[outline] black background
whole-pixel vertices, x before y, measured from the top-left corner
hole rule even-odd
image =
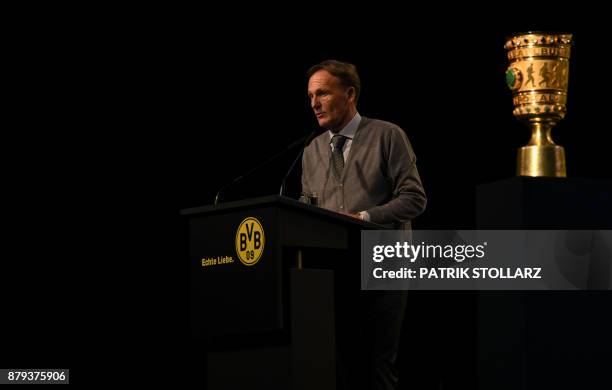
[[[220,187],[282,149],[296,139],[309,133],[316,125],[307,101],[305,71],[313,64],[330,57],[357,64],[362,80],[362,93],[358,109],[361,114],[394,122],[406,131],[417,154],[419,171],[428,196],[428,210],[413,223],[419,229],[475,228],[475,190],[477,185],[515,176],[517,148],[527,143],[530,135],[528,128],[513,117],[511,94],[505,84],[504,73],[508,65],[503,43],[512,32],[547,29],[574,33],[575,43],[572,53],[567,117],[552,130],[555,141],[565,147],[569,177],[609,178],[608,145],[605,140],[606,125],[601,115],[606,111],[608,103],[603,92],[606,66],[599,53],[604,37],[595,29],[566,26],[526,26],[508,29],[503,26],[438,26],[428,29],[382,24],[354,30],[331,25],[313,29],[312,35],[285,36],[288,32],[282,29],[264,33],[245,33],[235,38],[209,41],[200,49],[206,54],[186,57],[187,74],[200,82],[204,89],[177,98],[183,108],[181,118],[185,123],[177,131],[181,135],[179,169],[176,175],[180,207],[187,207],[209,204]],[[476,309],[474,298],[469,292],[410,294],[399,365],[404,379],[402,386],[417,385],[421,388],[473,388],[477,386],[476,359]],[[283,176],[299,150],[295,150],[224,193],[225,199],[232,200],[277,193]],[[573,380],[588,376],[586,367],[599,359],[586,355],[574,368]],[[576,324],[578,320],[558,325],[556,332],[561,343]],[[289,194],[297,197],[299,168],[291,175]],[[600,294],[593,296],[593,308],[608,300]],[[586,341],[609,345],[610,340],[593,336]],[[582,346],[567,351],[568,357],[586,348]],[[542,368],[552,372],[550,364],[542,363]],[[190,98],[201,93],[202,100]],[[556,378],[556,386],[565,381]]]
[[[200,18],[144,12],[97,22],[92,29],[87,18],[69,24],[53,23],[38,30],[27,24],[13,31],[11,62],[15,87],[8,109],[15,118],[5,136],[6,239],[2,282],[4,302],[2,367],[70,367],[85,382],[103,366],[117,371],[103,378],[112,382],[113,375],[135,380],[165,380],[185,383],[199,377],[203,354],[187,335],[187,279],[183,259],[185,239],[178,214],[179,209],[209,204],[220,187],[311,131],[316,124],[306,97],[306,69],[329,57],[355,63],[363,83],[358,110],[362,115],[394,122],[406,131],[416,152],[419,170],[429,200],[426,212],[414,222],[415,229],[475,228],[475,191],[476,185],[515,176],[517,148],[527,143],[530,131],[512,116],[512,99],[504,78],[507,62],[504,41],[512,33],[531,30],[566,31],[575,34],[569,76],[568,116],[553,129],[553,138],[566,149],[568,177],[609,178],[608,65],[603,48],[609,44],[600,22],[572,23],[498,23],[495,18],[443,18],[430,14],[370,14],[364,8],[357,17],[323,15],[298,24],[301,12],[267,18],[206,13]],[[433,293],[426,297],[419,293],[409,302],[408,315],[418,319],[407,331],[436,340],[433,345],[420,344],[402,362],[404,369],[414,369],[416,382],[433,389],[440,383],[474,384],[472,328],[460,321],[472,309],[461,305],[463,293]],[[227,201],[275,193],[297,150],[292,151],[225,193]],[[298,193],[299,168],[290,175],[289,195]],[[129,367],[137,367],[141,376],[129,372]],[[436,360],[436,369],[424,360]]]
[[[428,209],[416,223],[420,228],[474,227],[475,185],[515,176],[517,148],[528,142],[530,130],[513,118],[511,94],[505,84],[504,73],[508,65],[503,43],[512,30],[472,28],[458,32],[445,28],[431,30],[400,28],[383,24],[364,31],[329,33],[310,38],[285,36],[282,30],[265,33],[245,33],[233,39],[207,41],[196,55],[184,54],[185,70],[177,75],[177,83],[184,83],[176,100],[179,107],[176,133],[180,137],[178,151],[177,193],[182,207],[210,204],[220,187],[314,129],[316,125],[306,97],[306,68],[328,57],[356,63],[362,79],[362,92],[358,109],[361,114],[394,122],[406,131],[417,153],[419,171],[428,194]],[[609,177],[606,161],[605,123],[597,120],[606,112],[607,100],[601,97],[606,65],[598,53],[604,39],[597,31],[567,29],[576,35],[572,54],[567,117],[552,130],[555,141],[566,148],[568,177]],[[225,198],[229,200],[276,193],[285,172],[298,150],[287,152],[287,157],[256,173],[250,180],[227,191]],[[296,179],[288,191],[294,196],[299,190]],[[291,177],[299,177],[299,167]]]

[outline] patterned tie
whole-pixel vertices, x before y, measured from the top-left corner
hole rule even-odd
[[[334,170],[338,178],[341,178],[344,166],[344,159],[342,150],[347,138],[341,135],[336,134],[332,138],[331,142],[334,147],[332,153],[332,159]]]

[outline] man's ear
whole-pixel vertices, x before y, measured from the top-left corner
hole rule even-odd
[[[356,92],[354,87],[349,87],[346,92],[349,99],[355,100],[355,92]]]

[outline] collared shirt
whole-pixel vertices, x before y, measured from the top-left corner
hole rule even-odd
[[[358,128],[362,118],[358,112],[356,113],[349,123],[340,131],[338,133],[334,133],[330,130],[328,131],[330,139],[330,147],[333,153],[334,147],[331,141],[334,135],[338,134],[343,136],[347,138],[344,145],[343,150],[343,156],[345,163],[348,159],[348,158],[353,139]],[[362,220],[369,221],[370,219],[369,213],[366,211],[359,211]]]
[[[358,112],[356,113],[349,123],[338,133],[334,133],[330,130],[329,132],[328,130],[330,141],[330,147],[333,152],[334,147],[331,143],[333,136],[337,134],[341,135],[347,138],[343,148],[343,155],[345,163],[348,159],[349,154],[353,139],[358,128],[362,118]]]

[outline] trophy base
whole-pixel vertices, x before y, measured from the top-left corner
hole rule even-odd
[[[553,144],[547,145],[530,145],[519,148],[517,162],[517,176],[544,177],[566,177],[566,169],[564,147]]]

